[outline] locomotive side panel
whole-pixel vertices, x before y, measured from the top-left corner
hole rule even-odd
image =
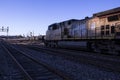
[[[90,39],[94,39],[98,38],[99,40],[100,36],[100,29],[99,24],[100,26],[99,22],[99,18],[95,17],[92,18],[88,20],[88,38]]]
[[[98,16],[93,16],[99,18],[99,24],[100,36],[100,40],[99,40],[95,42],[93,42],[94,48],[93,46],[94,50],[106,53],[113,54],[119,54],[120,52],[120,45],[119,41],[120,37],[119,39],[120,33],[119,35],[120,31],[120,25],[119,27],[120,23],[120,15],[119,17],[120,13],[120,8],[118,8],[116,13],[116,10],[109,11],[103,12],[100,14],[101,13],[95,14]],[[98,37],[97,35],[96,37]]]
[[[120,24],[120,7],[116,8],[109,10],[101,12],[94,14],[93,13],[93,17],[98,17],[100,20],[100,26],[99,26],[101,29],[101,36],[104,40],[104,38],[107,39],[117,39],[117,36],[120,36],[119,34],[120,30],[118,25]]]
[[[116,35],[117,32],[120,32],[116,30],[119,30],[119,28],[117,28],[117,24],[120,23],[120,20],[118,14],[109,14],[111,15],[101,16],[100,18],[100,22],[101,32],[101,36],[104,38],[114,39]],[[119,18],[114,20],[114,17],[118,18],[117,17]],[[113,21],[112,19],[113,17]],[[120,14],[120,13],[119,12],[119,14]],[[111,19],[110,20],[110,18],[111,18]]]
[[[83,19],[85,20],[81,20],[77,21],[72,25],[71,30],[71,36],[75,39],[86,39],[87,37],[87,20]]]
[[[70,39],[74,38],[71,31],[72,31],[73,24],[77,22],[79,20],[72,19],[67,21],[61,23],[59,23],[64,25],[61,26],[62,30],[62,37],[65,41],[65,39]]]

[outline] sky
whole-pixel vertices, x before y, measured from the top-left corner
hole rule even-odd
[[[3,28],[9,27],[9,35],[29,35],[30,32],[34,32],[34,35],[45,35],[48,27],[51,24],[55,23],[60,22],[71,19],[82,19],[86,17],[87,16],[91,17],[93,14],[94,13],[95,13],[107,10],[118,7],[120,7],[120,0],[0,0],[0,27],[1,29],[3,25],[5,27]],[[0,32],[0,35],[6,35],[6,32]]]

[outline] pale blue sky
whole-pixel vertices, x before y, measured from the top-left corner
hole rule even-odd
[[[3,26],[7,27],[8,25],[10,28],[9,35],[19,35],[19,34],[23,35],[23,34],[27,35],[30,31],[34,31],[35,35],[41,34],[45,34],[48,26],[49,25],[56,22],[59,22],[71,19],[81,19],[87,16],[91,17],[93,13],[99,12],[110,9],[118,7],[120,7],[120,0],[0,0],[0,29],[2,25]],[[0,35],[6,35],[6,33],[4,33],[0,32]]]

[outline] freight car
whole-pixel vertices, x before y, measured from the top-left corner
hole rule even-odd
[[[65,21],[59,23],[55,23],[49,26],[47,31],[46,34],[45,45],[51,47],[60,47],[69,48],[73,48],[77,49],[82,48],[95,51],[96,52],[102,52],[112,54],[117,54],[117,56],[120,52],[120,18],[120,7],[119,7],[117,8],[116,8],[109,10],[93,14],[93,16],[89,18],[90,17],[87,17],[84,19],[79,20],[73,19]]]

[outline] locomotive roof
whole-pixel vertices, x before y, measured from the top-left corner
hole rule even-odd
[[[66,22],[71,21],[80,21],[76,19],[69,19],[71,20],[61,21],[63,22],[54,23],[48,26],[58,25],[57,24]]]
[[[57,25],[57,23],[54,23],[48,26],[49,27],[50,27],[54,25]]]
[[[116,13],[120,12],[120,7],[118,7],[116,8],[104,11],[97,13],[93,14],[93,17],[97,17],[104,16],[110,14]]]
[[[51,27],[58,24],[62,24],[63,23],[64,25],[65,22],[74,21],[84,21],[88,19],[90,19],[90,17],[85,17],[85,19],[79,19],[81,20],[76,19],[72,19],[64,21],[58,23],[54,23],[48,26],[49,27]]]
[[[69,20],[68,20],[60,22],[61,23],[72,21],[80,21],[77,19],[71,19]]]

